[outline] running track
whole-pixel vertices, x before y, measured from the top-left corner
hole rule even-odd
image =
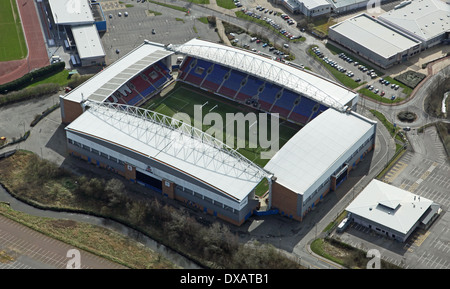
[[[35,5],[35,0],[16,0],[21,18],[22,26],[24,30],[28,51],[28,55],[26,59],[3,62],[0,62],[0,85],[21,77],[25,74],[34,69],[43,67],[49,65],[49,61],[46,47]]]

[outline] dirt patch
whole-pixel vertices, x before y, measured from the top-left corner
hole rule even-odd
[[[0,250],[0,263],[10,263],[14,261],[14,258],[11,256],[5,251],[4,250]]]
[[[55,228],[59,229],[66,228],[75,228],[77,227],[77,223],[75,221],[71,220],[65,220],[59,219],[51,222],[51,225]]]

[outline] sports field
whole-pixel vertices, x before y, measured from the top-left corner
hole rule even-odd
[[[16,60],[25,58],[27,54],[27,49],[19,13],[17,7],[16,0],[0,0],[0,62],[5,61]]]
[[[182,83],[176,83],[173,89],[165,95],[161,97],[156,97],[147,102],[142,107],[171,117],[178,113],[185,113],[190,117],[191,125],[198,127],[202,126],[202,130],[214,136],[235,149],[244,156],[253,162],[262,167],[270,160],[265,157],[261,157],[262,152],[274,147],[274,141],[278,141],[279,149],[302,127],[284,121],[280,119],[278,128],[270,124],[270,115],[258,111],[249,107]],[[208,121],[209,113],[215,113],[219,115],[223,125]],[[266,123],[266,128],[267,137],[259,134],[264,131],[259,129],[261,123]],[[278,140],[272,140],[271,137],[276,128],[278,131]],[[270,147],[267,149],[263,149],[260,140],[267,141],[266,147]],[[234,119],[238,113],[242,113],[241,121]],[[193,121],[197,119],[203,122],[199,125]],[[267,116],[267,121],[263,122],[265,116]]]

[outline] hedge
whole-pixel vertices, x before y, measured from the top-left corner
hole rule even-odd
[[[27,86],[34,80],[38,78],[52,75],[65,69],[65,62],[58,62],[48,66],[38,69],[26,74],[20,78],[17,79],[5,84],[0,85],[0,94],[5,94],[12,91],[16,91],[21,89]]]

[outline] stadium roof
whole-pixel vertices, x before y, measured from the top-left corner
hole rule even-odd
[[[333,107],[339,110],[343,110],[344,106],[357,97],[357,93],[330,80],[313,73],[295,68],[278,61],[273,60],[249,51],[220,44],[197,39],[193,39],[186,43],[181,45],[169,45],[168,48],[180,53],[216,62],[234,69],[240,70],[286,87],[296,92],[301,93],[312,99],[329,107]]]
[[[101,102],[105,100],[125,83],[140,73],[144,69],[163,58],[173,54],[173,52],[166,50],[164,45],[147,41],[145,42],[98,73],[78,87],[64,96],[65,99],[80,103],[83,100],[87,100],[87,99]]]
[[[244,200],[263,178],[269,176],[265,171],[219,141],[189,125],[163,115],[137,107],[108,103],[90,102],[85,102],[89,108],[80,116],[65,128],[66,130],[99,139],[103,142],[107,142],[169,166],[182,173],[188,175],[221,192],[239,202]]]
[[[89,24],[94,23],[94,18],[91,10],[90,5],[88,0],[48,0],[50,6],[54,21],[56,24],[65,25],[72,25]]]
[[[312,194],[311,189],[312,185],[324,176],[330,178],[325,173],[356,143],[376,124],[372,121],[351,112],[350,113],[340,112],[330,108],[325,111],[311,121],[291,138],[272,158],[266,165],[264,169],[273,173],[277,178],[276,182],[298,194],[302,194],[305,201]]]
[[[409,34],[418,38],[424,42],[444,33],[450,31],[450,5],[440,0],[413,0],[410,4],[397,9],[394,9],[379,16],[379,19],[401,29]]]
[[[432,201],[375,179],[374,178],[346,209],[350,213],[360,216],[371,221],[405,234],[409,232],[410,230],[424,214],[433,203]]]
[[[357,43],[371,51],[385,58],[391,57],[403,52],[420,43],[411,39],[366,14],[360,14],[330,27],[329,29],[334,31]]]
[[[72,29],[73,36],[75,41],[78,53],[81,59],[91,58],[96,57],[101,57],[106,56],[95,24],[89,24],[91,25],[74,26]]]

